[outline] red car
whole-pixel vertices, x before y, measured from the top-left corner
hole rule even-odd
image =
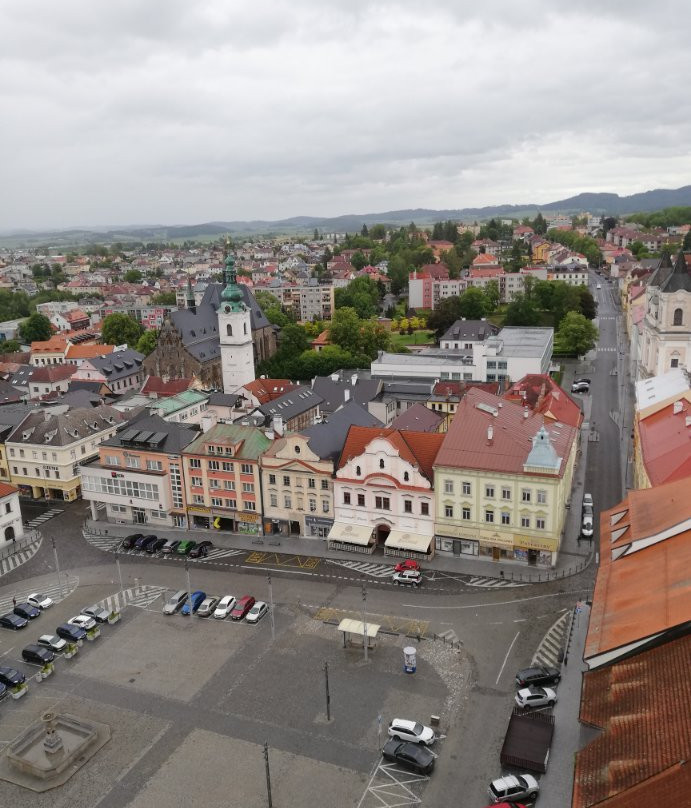
[[[395,568],[395,572],[402,572],[407,570],[411,570],[420,571],[421,567],[418,561],[411,559],[406,559],[396,564]]]
[[[230,614],[232,620],[242,620],[254,605],[255,603],[255,597],[247,595],[242,597],[237,600],[235,605]]]

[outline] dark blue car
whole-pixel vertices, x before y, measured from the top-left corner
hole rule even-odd
[[[13,610],[14,614],[28,620],[32,620],[40,616],[41,610],[27,603],[20,603],[15,606]]]
[[[60,638],[64,639],[68,642],[77,642],[84,639],[86,636],[86,631],[78,626],[70,624],[61,624],[56,628],[56,633]]]
[[[186,601],[181,611],[181,614],[186,615],[190,615],[190,600],[192,605],[192,612],[195,614],[199,607],[206,597],[206,593],[200,590],[197,590],[191,594],[190,598]]]

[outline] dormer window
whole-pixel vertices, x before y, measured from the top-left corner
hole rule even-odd
[[[361,476],[361,468],[358,464],[358,466],[356,466],[356,476]]]
[[[406,482],[410,481],[409,480],[409,474],[406,470],[403,475],[403,480]]]
[[[379,461],[379,465],[380,469],[384,469],[385,467],[385,463],[384,459],[380,459]]]
[[[299,455],[301,451],[300,446],[297,446],[297,444],[294,448],[295,454],[297,454]]]

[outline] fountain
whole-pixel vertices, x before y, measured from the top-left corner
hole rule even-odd
[[[0,778],[39,792],[45,791],[63,784],[91,758],[110,738],[110,727],[99,722],[82,720],[72,715],[45,712],[39,721],[31,725],[9,744],[6,754],[0,761]]]

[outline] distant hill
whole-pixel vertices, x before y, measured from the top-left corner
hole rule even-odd
[[[543,204],[498,205],[474,208],[433,210],[421,208],[362,214],[352,214],[333,217],[300,216],[279,220],[217,221],[193,225],[168,226],[158,225],[74,229],[59,231],[14,231],[0,234],[0,247],[32,247],[47,245],[64,249],[90,243],[182,241],[187,240],[212,240],[223,234],[250,235],[309,234],[316,228],[323,232],[358,232],[364,224],[370,225],[379,223],[395,226],[402,226],[414,221],[417,225],[428,225],[449,219],[470,222],[497,217],[521,218],[547,211],[574,214],[586,211],[614,215],[651,212],[667,207],[691,205],[691,184],[677,189],[657,189],[627,196],[609,193],[583,193],[569,198]]]

